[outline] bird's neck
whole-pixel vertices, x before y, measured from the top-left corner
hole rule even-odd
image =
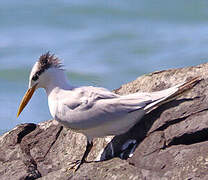
[[[49,77],[47,81],[46,86],[43,88],[45,89],[48,96],[55,91],[63,89],[64,90],[70,90],[74,88],[68,83],[67,77],[64,71],[62,70],[58,70],[54,72],[51,72],[51,76],[50,74]]]

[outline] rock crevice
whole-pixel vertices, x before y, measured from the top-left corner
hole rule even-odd
[[[208,179],[208,94],[208,63],[199,66],[177,69],[173,69],[157,72],[142,76],[114,91],[119,94],[126,94],[140,91],[149,92],[164,89],[193,77],[199,76],[203,79],[190,90],[173,100],[162,105],[148,113],[145,117],[128,132],[119,136],[96,139],[88,160],[93,162],[84,164],[74,175],[69,169],[70,163],[75,160],[80,159],[85,149],[85,145],[86,140],[84,136],[73,132],[63,127],[54,120],[44,122],[37,125],[32,123],[21,125],[0,137],[0,179],[103,179],[187,179]],[[93,161],[99,156],[106,161],[98,162]]]

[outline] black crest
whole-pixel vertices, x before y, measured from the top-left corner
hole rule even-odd
[[[52,67],[54,67],[60,69],[62,66],[61,62],[57,57],[56,58],[54,54],[50,54],[50,52],[48,52],[40,56],[39,60],[38,61],[38,68],[37,72],[33,75],[32,80],[34,81],[38,80],[40,75],[46,70]]]

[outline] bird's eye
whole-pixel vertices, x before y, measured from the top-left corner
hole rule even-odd
[[[32,78],[33,81],[35,81],[39,79],[39,78],[38,74],[35,74]]]

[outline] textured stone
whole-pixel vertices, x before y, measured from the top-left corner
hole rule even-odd
[[[175,99],[156,108],[150,112],[137,124],[128,132],[119,136],[95,139],[94,146],[89,155],[88,160],[93,162],[82,165],[80,169],[74,174],[70,169],[70,163],[82,157],[86,144],[86,140],[84,136],[73,132],[63,127],[54,120],[47,121],[39,124],[25,124],[17,126],[16,128],[0,137],[0,179],[64,179],[122,179],[152,179],[156,180],[177,179],[208,179],[208,84],[208,64],[203,64],[198,66],[157,72],[142,76],[134,81],[124,85],[115,91],[116,93],[125,94],[141,91],[145,91],[149,92],[164,89],[172,86],[196,76],[200,76],[202,80],[190,90]],[[100,158],[107,161],[95,162],[95,160]]]

